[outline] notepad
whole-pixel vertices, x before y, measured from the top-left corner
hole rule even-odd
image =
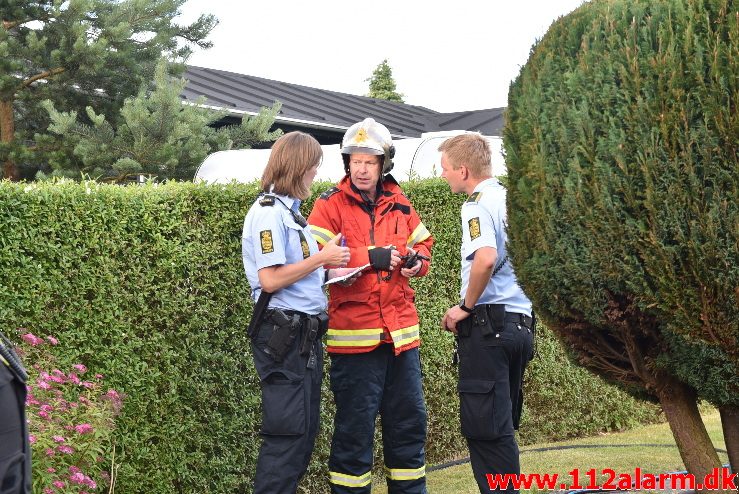
[[[344,281],[350,278],[370,266],[372,264],[368,263],[356,268],[349,272],[343,275],[332,278],[323,284],[328,285],[339,282]]]

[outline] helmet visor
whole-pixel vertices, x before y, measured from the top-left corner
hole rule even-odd
[[[381,150],[379,150],[367,147],[350,146],[346,146],[341,149],[341,153],[350,155],[353,154],[363,154],[376,155],[380,156],[386,154]]]

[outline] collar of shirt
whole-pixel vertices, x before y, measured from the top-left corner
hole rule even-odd
[[[291,197],[287,195],[281,195],[274,192],[271,187],[269,194],[274,196],[280,200],[289,208],[296,212],[299,212],[299,207],[301,203],[301,200]]]
[[[473,193],[475,192],[479,192],[484,188],[488,186],[495,185],[498,183],[497,179],[496,179],[492,177],[487,179],[486,179],[481,182],[477,185],[473,191]]]

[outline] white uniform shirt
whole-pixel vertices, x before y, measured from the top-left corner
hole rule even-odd
[[[298,262],[309,256],[318,252],[318,246],[311,234],[308,226],[302,227],[296,223],[288,208],[296,210],[300,200],[291,197],[272,194],[276,199],[272,206],[259,204],[261,197],[256,200],[245,217],[242,238],[242,254],[244,266],[254,301],[258,298],[261,292],[258,275],[259,269]],[[307,276],[273,294],[268,307],[295,310],[314,315],[327,309],[327,299],[322,287],[324,276],[324,269],[320,267]]]
[[[482,247],[493,247],[497,252],[496,268],[507,258],[506,207],[506,190],[496,179],[490,178],[478,184],[470,198],[463,204],[461,214],[462,222],[461,271],[462,275],[461,298],[463,301],[469,284],[470,269],[476,250]],[[504,304],[507,312],[523,313],[530,316],[532,304],[519,286],[509,258],[498,272],[489,281],[477,304]]]

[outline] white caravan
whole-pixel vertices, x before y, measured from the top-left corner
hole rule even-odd
[[[439,146],[445,139],[465,132],[462,131],[424,133],[422,137],[394,140],[395,149],[394,167],[391,173],[398,181],[436,177],[441,175]],[[260,179],[269,157],[270,149],[225,150],[210,154],[203,162],[195,173],[194,182],[204,181],[208,183],[227,183],[234,181],[245,183]],[[316,179],[337,182],[344,176],[344,167],[338,144],[320,146],[323,150],[323,161],[318,171]],[[506,173],[505,163],[502,152],[502,139],[498,137],[486,136],[492,148],[492,168],[493,176],[498,176]]]

